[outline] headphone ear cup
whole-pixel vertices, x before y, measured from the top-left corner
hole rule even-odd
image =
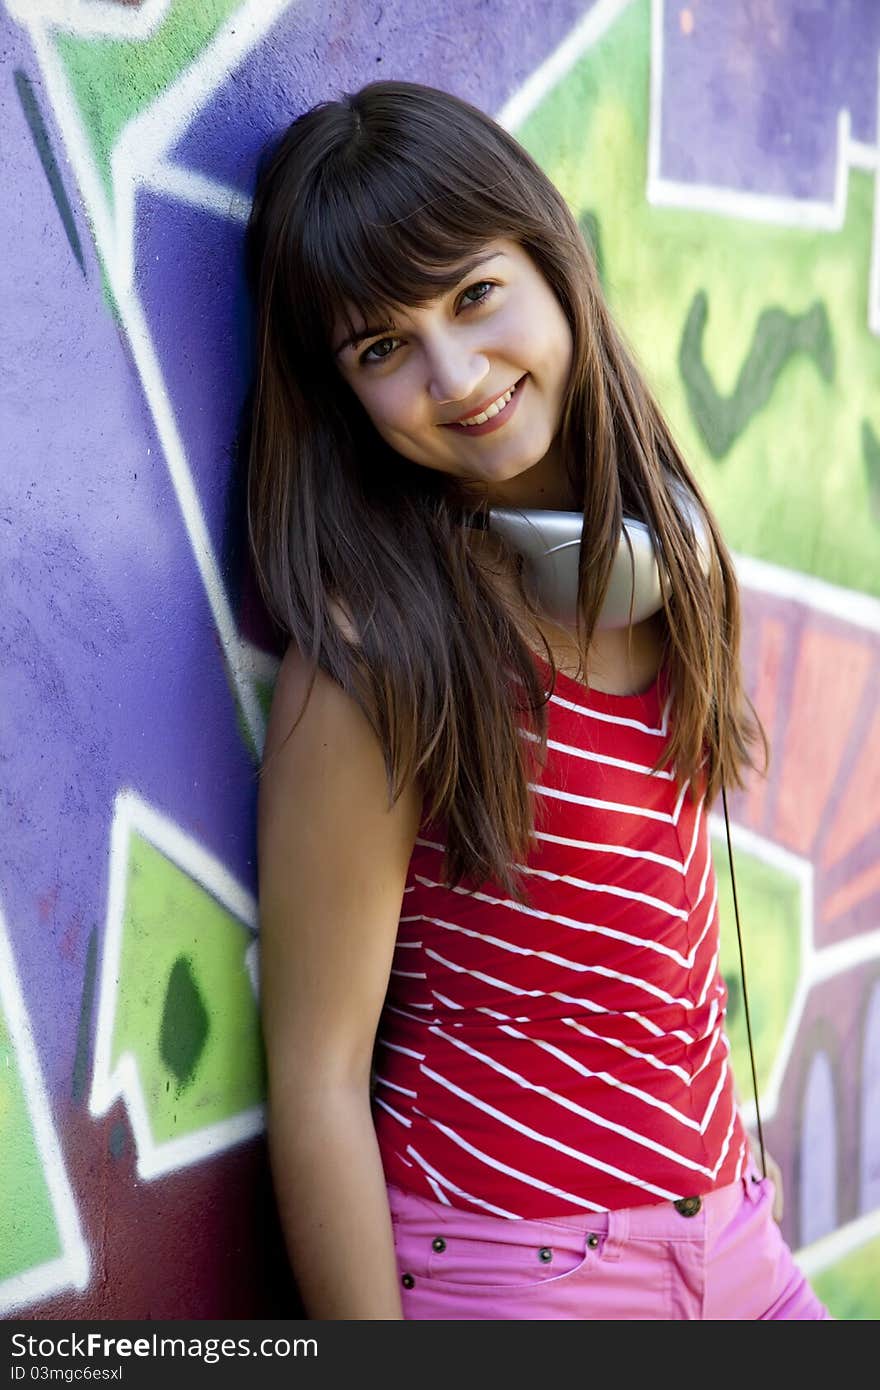
[[[597,625],[600,630],[622,628],[642,622],[655,613],[663,606],[663,592],[660,568],[649,530],[645,524],[632,518],[625,517],[605,597]]]
[[[488,515],[488,527],[502,536],[522,556],[524,581],[539,608],[550,618],[568,627],[576,626],[579,556],[584,518],[581,513],[535,509],[512,509],[492,508]],[[663,608],[663,587],[667,582],[665,567],[660,566],[648,526],[633,517],[625,517],[597,627],[601,630],[623,628],[641,622]],[[693,530],[704,573],[708,574],[711,550],[703,516],[691,492],[671,476],[667,482],[679,512]]]
[[[667,477],[667,485],[680,514],[692,530],[696,544],[702,571],[705,576],[709,574],[711,565],[712,545],[703,514],[691,490],[675,478]]]
[[[555,621],[570,627],[576,626],[580,549],[583,521],[581,513],[539,510],[492,509],[489,514],[489,526],[505,538],[522,557],[524,582],[539,609]],[[625,518],[604,601],[597,624],[599,629],[621,628],[643,621],[661,608],[663,600],[660,575],[650,533],[645,524],[632,518]]]

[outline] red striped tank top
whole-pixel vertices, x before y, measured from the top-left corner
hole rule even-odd
[[[423,821],[409,867],[392,970],[375,1053],[374,1117],[386,1180],[410,1191],[464,1209],[526,1219],[634,1206],[705,1193],[741,1177],[749,1143],[737,1109],[724,1024],[727,994],[719,969],[717,893],[704,803],[678,784],[670,767],[650,772],[668,738],[669,705],[661,676],[644,694],[614,697],[559,674],[548,708],[548,756],[535,786],[536,828],[525,872],[529,905],[513,902],[494,881],[449,889],[443,886],[444,827]]]

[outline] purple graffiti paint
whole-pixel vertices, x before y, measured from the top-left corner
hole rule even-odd
[[[244,537],[244,499],[230,493],[233,470],[231,449],[238,427],[250,369],[240,223],[148,190],[140,191],[136,209],[137,234],[135,273],[151,339],[161,365],[162,377],[183,441],[184,449],[215,548],[222,554],[227,527]],[[229,581],[238,589],[238,574],[228,574]],[[230,507],[238,507],[238,515],[230,515]]]
[[[173,152],[173,160],[235,187],[250,188],[256,153],[264,139],[311,105],[380,78],[437,84],[490,112],[496,112],[594,6],[579,0],[555,0],[550,6],[537,0],[465,0],[458,4],[437,5],[433,0],[393,0],[380,4],[363,4],[356,0],[309,0],[290,7],[194,120]],[[286,54],[283,65],[276,60],[280,49]]]
[[[3,200],[0,222],[8,250],[3,264],[6,344],[1,406],[7,465],[0,473],[0,565],[3,719],[0,728],[4,823],[0,847],[0,895],[49,1091],[69,1089],[89,931],[106,920],[111,818],[117,792],[130,788],[221,860],[245,887],[254,887],[253,840],[254,764],[241,732],[213,617],[131,352],[104,297],[91,236],[76,202],[87,277],[76,262],[21,108],[9,83],[3,97],[8,177],[16,196]],[[190,439],[214,413],[228,432],[230,418],[206,363],[192,357],[191,377],[202,373],[202,412],[196,412],[197,384],[185,400],[171,389],[172,407],[187,412]],[[65,148],[23,34],[3,16],[5,52],[31,74],[57,154]],[[202,467],[198,481],[208,514],[221,512],[229,465],[216,430],[207,429],[217,468]],[[173,365],[172,341],[160,345],[160,372]],[[241,365],[229,373],[240,391]]]
[[[713,5],[705,0],[666,0],[663,9],[663,86],[661,172],[665,178],[796,198],[831,200],[836,182],[838,111],[846,107],[851,113],[853,138],[875,144],[877,139],[878,55],[880,48],[880,7],[872,0],[812,0],[765,0],[756,4]]]
[[[258,1140],[150,1182],[138,1180],[129,1116],[121,1103],[95,1121],[85,1112],[93,1019],[79,1020],[91,940],[100,954],[107,908],[111,818],[118,792],[130,789],[219,860],[244,887],[253,890],[254,772],[194,544],[150,411],[168,408],[180,435],[182,477],[191,480],[234,622],[251,632],[242,586],[242,520],[234,491],[231,448],[248,372],[240,259],[242,223],[147,188],[136,201],[135,283],[149,355],[138,366],[132,341],[107,302],[64,131],[25,35],[0,8],[0,36],[10,69],[22,69],[34,104],[29,119],[10,81],[0,97],[11,191],[2,206],[5,354],[0,400],[6,456],[0,475],[0,808],[0,900],[50,1105],[84,1229],[102,1274],[78,1297],[63,1292],[50,1307],[59,1316],[248,1316],[283,1312],[261,1241],[272,1220],[263,1150]],[[849,107],[856,139],[875,141],[879,10],[870,0],[725,6],[665,4],[663,174],[720,183],[799,197],[831,196],[837,110]],[[456,5],[306,2],[289,8],[258,45],[193,114],[172,155],[179,167],[246,189],[264,136],[312,102],[380,75],[436,82],[495,112],[592,7],[585,4],[466,0]],[[846,1085],[834,1093],[839,1130],[838,1211],[842,1221],[858,1215],[859,1088],[870,1073],[864,1019],[873,976],[862,965],[812,984],[767,1137],[792,1176],[792,1137],[803,1127],[803,1082],[816,1046],[824,1047]],[[815,941],[820,949],[872,928],[876,895],[841,920],[822,921],[822,902],[877,860],[876,827],[867,830],[830,870],[817,849]],[[748,618],[771,612],[784,628],[787,658],[775,694],[781,737],[797,700],[793,672],[798,643],[814,621],[830,631],[836,622],[798,602],[755,592],[745,602]],[[867,704],[853,727],[841,783],[856,765],[869,724]],[[779,782],[771,782],[761,829],[773,841]],[[840,788],[823,812],[823,835],[839,811]]]

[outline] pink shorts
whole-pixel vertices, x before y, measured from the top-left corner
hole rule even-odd
[[[772,1215],[773,1183],[752,1170],[741,1181],[689,1202],[700,1210],[684,1216],[672,1202],[601,1213],[530,1220],[514,1220],[460,1210],[389,1186],[389,1198],[401,1283],[404,1317],[413,1320],[682,1320],[827,1319],[831,1317],[800,1273]]]

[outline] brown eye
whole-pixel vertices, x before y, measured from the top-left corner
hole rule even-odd
[[[387,359],[395,350],[394,345],[398,343],[400,339],[388,337],[381,339],[374,343],[362,354],[360,359],[361,363],[379,362]]]
[[[491,294],[495,287],[493,282],[486,281],[476,282],[476,283],[465,290],[462,295],[462,303],[469,305],[478,304],[484,302]]]

